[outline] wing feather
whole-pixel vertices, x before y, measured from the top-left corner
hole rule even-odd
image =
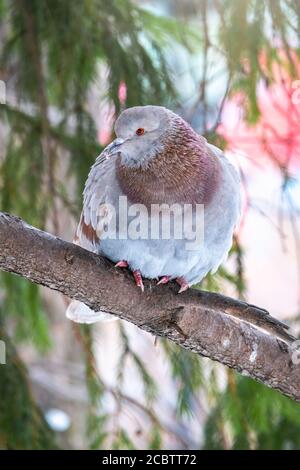
[[[99,225],[104,214],[99,209],[107,201],[107,193],[112,187],[114,179],[111,172],[115,173],[115,158],[107,159],[105,155],[105,151],[103,151],[96,160],[89,173],[85,186],[83,194],[83,207],[80,219],[73,242],[84,248],[94,252],[98,252],[100,243],[100,237],[97,228]]]

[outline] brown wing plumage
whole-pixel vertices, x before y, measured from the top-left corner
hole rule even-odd
[[[87,224],[85,221],[83,212],[82,212],[78,226],[75,235],[72,242],[82,247],[91,251],[96,251],[98,245],[99,245],[100,241],[97,235],[96,231],[91,224]]]

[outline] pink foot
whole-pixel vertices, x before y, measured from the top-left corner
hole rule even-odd
[[[115,264],[115,267],[123,268],[127,268],[128,266],[128,265],[127,261],[123,260],[120,261]]]
[[[144,286],[142,276],[139,270],[136,270],[132,272],[135,280],[136,285],[141,288],[142,292],[144,292]],[[115,267],[122,268],[127,268],[129,265],[127,261],[125,260],[121,260],[115,264]]]
[[[169,282],[171,277],[169,276],[163,276],[157,283],[157,285],[163,284],[167,284]]]
[[[135,270],[134,272],[133,270],[133,274],[135,281],[136,285],[141,288],[142,292],[144,292],[144,286],[141,273],[139,270]]]
[[[189,285],[186,280],[182,277],[178,277],[180,278],[176,278],[176,282],[179,284],[180,288],[178,292],[179,294],[187,290],[188,288],[189,290]]]

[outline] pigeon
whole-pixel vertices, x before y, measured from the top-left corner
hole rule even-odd
[[[232,244],[233,234],[241,213],[241,186],[239,172],[220,149],[210,144],[189,125],[183,118],[164,107],[147,105],[129,108],[123,111],[115,122],[116,139],[103,150],[94,163],[87,178],[83,195],[83,207],[74,242],[82,247],[105,257],[115,263],[116,268],[127,268],[132,271],[134,280],[139,289],[144,290],[143,278],[156,279],[158,284],[165,284],[175,279],[179,286],[179,294],[198,283],[210,272],[215,272],[227,256]],[[101,312],[94,312],[80,301],[72,301],[67,310],[67,317],[75,322],[90,323],[115,317]]]

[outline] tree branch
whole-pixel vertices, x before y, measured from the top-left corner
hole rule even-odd
[[[159,336],[164,336],[185,348],[224,364],[271,387],[300,402],[300,365],[292,360],[294,351],[292,346],[294,339],[287,331],[287,327],[269,315],[266,310],[218,294],[191,289],[180,295],[176,295],[177,289],[173,284],[166,286],[156,286],[152,281],[145,281],[145,293],[136,288],[129,273],[114,268],[111,262],[99,256],[30,226],[18,218],[0,212],[0,269],[20,275],[32,281],[63,293],[72,298],[82,301],[95,310],[101,310],[115,315],[136,325],[140,328]]]

